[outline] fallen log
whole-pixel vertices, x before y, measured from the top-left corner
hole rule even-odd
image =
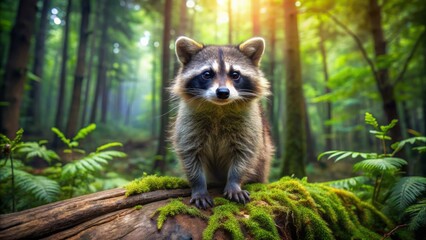
[[[36,239],[40,238],[61,239],[69,238],[76,234],[72,229],[77,230],[82,232],[85,227],[107,222],[124,215],[129,214],[134,211],[133,207],[139,205],[144,205],[155,202],[154,207],[163,204],[162,201],[171,198],[190,196],[190,189],[161,190],[128,197],[125,197],[125,189],[114,189],[78,197],[42,206],[16,213],[6,214],[0,216],[0,239]],[[106,235],[110,240],[113,235]],[[107,232],[102,231],[98,231],[103,234]],[[155,227],[152,230],[157,231]]]
[[[215,188],[209,191],[214,199],[215,207],[207,210],[199,210],[189,204],[190,188],[151,191],[157,178],[156,177],[146,177],[150,184],[140,179],[130,185],[134,195],[125,197],[126,189],[114,189],[46,205],[16,213],[0,215],[0,239],[199,239],[346,239],[350,238],[361,239],[380,239],[392,226],[388,219],[371,205],[360,200],[350,192],[291,178],[284,178],[274,183],[246,185],[246,189],[251,193],[251,202],[245,205],[232,202],[223,198],[221,194],[221,189]],[[164,178],[158,186],[172,186]],[[144,193],[138,193],[142,188]]]

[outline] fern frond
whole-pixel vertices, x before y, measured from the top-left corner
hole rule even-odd
[[[426,137],[420,136],[422,137],[415,137],[409,138],[399,142],[397,142],[391,145],[391,148],[395,150],[394,151],[393,154],[394,154],[402,149],[408,143],[412,145],[416,143],[414,142],[421,142],[426,143]]]
[[[318,160],[327,155],[330,155],[326,158],[329,159],[331,159],[336,157],[335,162],[336,162],[349,157],[353,159],[360,157],[364,159],[372,158],[376,158],[379,156],[375,153],[367,153],[348,151],[344,151],[332,150],[334,151],[329,151],[322,153],[318,156]]]
[[[387,132],[394,127],[395,127],[398,122],[398,120],[397,119],[393,119],[389,124],[384,126],[380,126],[381,131],[385,132],[385,133]]]
[[[26,158],[27,159],[31,159],[37,157],[38,157],[45,160],[50,163],[51,163],[52,160],[59,159],[59,157],[54,151],[46,149],[46,147],[42,145],[41,145],[37,142],[25,142],[18,147],[17,150],[20,153],[25,154]]]
[[[75,137],[71,140],[76,141],[86,138],[85,137],[96,129],[96,124],[93,123],[79,130]]]
[[[426,226],[426,199],[423,199],[417,203],[407,208],[405,212],[410,218],[409,225],[409,229],[413,231],[418,229],[423,226]]]
[[[363,176],[358,176],[354,177],[348,178],[332,181],[322,183],[325,184],[329,186],[341,189],[349,190],[361,185],[362,185],[368,182],[369,179],[367,177]]]
[[[399,180],[392,189],[390,197],[388,201],[392,205],[400,211],[404,210],[410,205],[416,201],[423,194],[425,194],[426,188],[426,177],[411,176],[413,177],[404,177]]]
[[[407,164],[408,163],[404,160],[399,158],[381,158],[377,159],[370,159],[364,160],[355,164],[354,167],[353,167],[355,171],[364,171],[374,173],[378,173],[388,171],[395,171],[401,168],[402,166]]]
[[[365,114],[365,123],[370,125],[374,127],[376,129],[378,129],[379,126],[377,121],[376,119],[371,113],[367,112]]]
[[[64,143],[70,148],[71,148],[71,140],[67,138],[66,137],[58,128],[54,127],[50,129],[58,136],[60,140]]]
[[[35,198],[39,200],[47,203],[55,201],[60,191],[60,187],[58,183],[46,177],[33,175],[24,171],[17,169],[14,170],[16,186],[21,190],[28,193],[32,194]]]
[[[108,143],[101,146],[96,149],[96,152],[100,152],[105,150],[109,148],[116,147],[122,147],[123,145],[122,143],[118,142],[110,142],[112,143]]]
[[[11,140],[9,138],[2,134],[0,134],[0,143],[5,144],[10,144],[11,142]]]
[[[412,149],[415,150],[419,152],[420,153],[425,153],[426,151],[426,146],[422,146],[420,147],[416,147]]]
[[[16,135],[14,139],[13,141],[12,139],[12,146],[13,146],[21,142],[21,141],[24,131],[21,127],[16,133]]]
[[[103,169],[103,165],[106,165],[108,162],[108,160],[112,160],[114,158],[122,158],[128,156],[124,153],[119,151],[104,151],[102,152],[98,152],[92,153],[82,159],[76,160],[64,166],[62,174],[63,177],[66,178],[73,176],[78,172],[80,173],[93,172],[99,171]]]

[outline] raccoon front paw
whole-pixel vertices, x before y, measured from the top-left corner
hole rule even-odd
[[[240,187],[228,188],[227,186],[224,191],[224,196],[230,200],[239,203],[245,204],[249,202],[250,202],[250,194],[249,192],[245,190],[241,190]]]
[[[214,206],[212,198],[211,198],[207,192],[205,193],[196,193],[192,194],[190,202],[191,204],[195,204],[197,208],[202,209],[207,209]]]

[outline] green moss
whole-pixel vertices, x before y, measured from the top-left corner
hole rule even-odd
[[[128,196],[158,190],[173,189],[186,188],[190,186],[187,181],[183,179],[175,177],[163,176],[150,175],[146,175],[141,178],[134,180],[125,186],[126,192],[126,196]]]
[[[136,205],[134,208],[135,210],[139,210],[142,209],[142,205]]]
[[[182,199],[173,199],[171,202],[164,206],[158,209],[157,210],[154,214],[154,215],[158,214],[157,223],[157,228],[160,230],[167,219],[168,217],[173,216],[180,214],[184,214],[189,215],[194,217],[198,217],[203,219],[207,219],[207,216],[203,215],[200,210],[194,207],[190,207],[185,204],[180,200]]]
[[[257,206],[254,204],[250,203],[247,207],[249,211],[249,219],[242,219],[243,223],[248,230],[251,235],[253,235],[254,239],[263,239],[267,240],[276,239],[280,239],[277,228],[276,228],[274,219],[273,219],[271,214],[268,209]]]
[[[203,235],[203,239],[214,239],[215,232],[219,229],[223,229],[232,235],[232,239],[245,239],[243,234],[238,220],[236,216],[239,214],[241,205],[231,202],[223,198],[215,198],[214,201],[215,206],[213,209],[213,214],[209,217],[208,227],[204,230]]]
[[[250,184],[245,187],[251,194],[251,202],[245,205],[235,203],[220,197],[214,199],[215,206],[212,210],[212,214],[208,217],[195,208],[187,206],[179,200],[175,200],[158,210],[159,216],[157,220],[158,228],[162,226],[167,217],[179,214],[186,214],[208,220],[208,225],[203,234],[203,239],[214,239],[216,232],[221,229],[228,233],[234,239],[245,239],[244,235],[248,235],[254,239],[280,239],[284,238],[301,239],[378,239],[382,237],[374,231],[380,230],[391,229],[392,223],[379,211],[370,204],[363,202],[350,192],[319,184],[309,183],[305,180],[301,180],[285,177],[278,181],[270,184]]]

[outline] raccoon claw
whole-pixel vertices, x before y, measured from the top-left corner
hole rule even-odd
[[[211,198],[208,193],[204,193],[206,194],[196,194],[192,196],[190,202],[191,204],[195,204],[197,208],[202,209],[207,209],[214,206],[213,202]]]
[[[244,190],[225,190],[224,195],[224,196],[230,200],[240,203],[246,204],[246,203],[250,202],[250,194],[248,191]]]

